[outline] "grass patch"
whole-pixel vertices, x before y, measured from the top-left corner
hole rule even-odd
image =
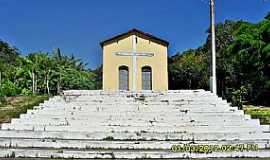
[[[26,113],[27,109],[31,109],[41,103],[48,99],[48,96],[46,95],[37,95],[33,96],[23,96],[9,97],[7,98],[5,103],[1,103],[0,106],[0,123],[4,123],[9,122],[13,118],[18,118],[22,113]]]
[[[265,124],[270,125],[270,108],[264,107],[260,107],[249,105],[245,106],[244,107],[244,111],[246,114],[250,114],[252,118],[256,119],[260,119],[260,123],[263,124]]]

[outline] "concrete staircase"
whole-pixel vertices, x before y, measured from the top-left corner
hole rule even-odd
[[[245,115],[243,111],[231,106],[225,101],[209,92],[202,90],[185,90],[161,92],[149,92],[145,91],[140,93],[124,92],[86,91],[64,91],[64,96],[56,96],[22,115],[17,119],[12,119],[11,123],[1,125],[0,136],[0,157],[28,157],[61,158],[189,158],[222,157],[270,157],[270,137],[269,126],[261,126],[258,119],[251,119],[250,115]],[[240,151],[203,153],[185,152],[174,152],[171,150],[173,145],[183,145],[181,144],[204,145],[225,145],[248,144],[257,144],[260,151]]]

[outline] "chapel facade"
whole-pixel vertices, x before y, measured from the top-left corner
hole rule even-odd
[[[100,43],[103,50],[103,90],[108,91],[116,91],[120,90],[133,91],[137,92],[143,90],[164,91],[168,90],[168,68],[167,55],[169,43],[166,41],[147,33],[141,31],[136,29],[133,29],[129,31],[106,40]]]

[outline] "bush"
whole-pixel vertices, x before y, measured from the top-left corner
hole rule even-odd
[[[0,105],[3,104],[7,103],[6,102],[5,96],[4,95],[2,91],[2,88],[0,86]]]
[[[21,92],[21,95],[28,96],[33,95],[32,91],[26,88],[23,88]]]
[[[1,89],[0,88],[2,97],[5,96],[16,96],[18,92],[19,94],[20,90],[14,83],[9,80],[5,80],[2,82]]]
[[[237,106],[239,109],[243,109],[243,102],[245,98],[245,97],[247,94],[247,90],[245,86],[241,86],[240,89],[236,90],[235,89],[232,93],[232,104],[233,106]]]

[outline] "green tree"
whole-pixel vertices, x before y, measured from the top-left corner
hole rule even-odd
[[[240,87],[246,88],[246,93],[245,97],[252,103],[256,103],[268,105],[270,104],[269,100],[270,92],[270,82],[269,78],[270,72],[270,25],[269,14],[262,21],[256,24],[240,21],[235,22],[226,20],[224,23],[220,23],[216,25],[217,57],[217,76],[218,94],[230,100],[240,99],[235,96]],[[169,59],[169,71],[170,89],[179,89],[208,88],[207,84],[210,71],[210,66],[209,59],[211,59],[211,35],[208,30],[208,37],[205,44],[196,49],[185,51]]]
[[[102,89],[102,82],[103,70],[103,66],[101,66],[92,71],[95,75],[95,81],[94,79],[95,85],[95,89]]]
[[[208,84],[208,76],[207,69],[208,67],[206,58],[208,58],[203,54],[200,53],[198,48],[198,50],[189,50],[180,55],[177,55],[169,59],[169,74],[170,88],[173,89],[194,89],[199,87],[206,88],[207,88]]]
[[[17,48],[12,47],[7,43],[3,41],[0,38],[0,60],[1,60],[6,63],[9,64],[14,64],[16,63],[16,59],[19,55],[19,52]]]

